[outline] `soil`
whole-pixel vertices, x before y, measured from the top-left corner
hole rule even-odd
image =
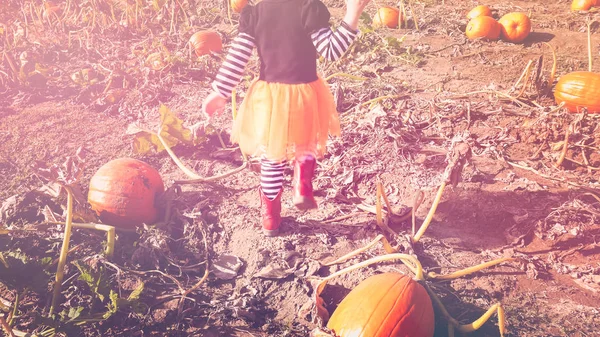
[[[87,315],[105,311],[108,302],[95,297],[75,266],[76,261],[107,273],[110,287],[124,299],[143,282],[141,312],[122,305],[118,315],[77,326],[56,317],[53,324],[68,327],[68,336],[305,336],[317,326],[309,307],[314,293],[312,278],[324,277],[360,261],[386,253],[381,244],[340,265],[321,267],[317,261],[337,258],[365,245],[379,234],[385,234],[395,248],[418,257],[426,271],[446,274],[500,257],[515,257],[519,259],[452,281],[427,280],[452,316],[464,324],[474,321],[495,303],[503,304],[508,336],[595,336],[600,328],[600,201],[598,197],[600,156],[600,120],[597,116],[570,114],[559,108],[544,87],[527,86],[517,102],[505,99],[498,91],[516,97],[522,85],[513,88],[529,61],[544,57],[540,83],[549,78],[552,56],[548,44],[557,51],[557,76],[587,68],[586,14],[570,13],[568,2],[508,1],[480,2],[447,1],[413,3],[420,29],[409,20],[409,28],[365,31],[352,53],[333,65],[319,66],[326,75],[342,72],[367,78],[364,82],[338,76],[330,81],[338,99],[343,130],[341,139],[332,139],[326,157],[320,161],[314,182],[319,209],[301,213],[292,206],[291,169],[287,170],[282,200],[283,229],[279,237],[265,238],[260,230],[259,174],[249,169],[214,182],[181,185],[171,197],[171,216],[165,224],[118,232],[114,258],[104,258],[105,232],[74,229],[60,310],[81,307]],[[232,29],[221,5],[210,2],[200,9],[193,25],[168,34],[147,36],[111,31],[103,38],[98,29],[91,30],[97,53],[85,48],[62,50],[48,37],[63,32],[57,27],[31,30],[27,44],[7,51],[15,60],[23,50],[53,68],[52,80],[43,85],[7,83],[0,96],[0,200],[16,200],[16,205],[0,211],[0,247],[2,253],[21,251],[33,261],[58,257],[63,234],[61,225],[48,223],[43,211],[46,205],[62,220],[66,195],[50,196],[39,190],[46,184],[36,169],[40,164],[59,166],[80,147],[86,148],[85,167],[75,185],[86,195],[91,177],[102,164],[120,157],[135,157],[157,168],[168,188],[186,177],[165,151],[137,154],[127,127],[134,123],[157,126],[162,103],[189,126],[205,121],[199,108],[220,61],[212,55],[155,72],[138,63],[146,57],[125,55],[146,38],[183,52],[191,31],[212,27],[230,40]],[[456,184],[447,186],[423,240],[407,246],[406,235],[411,233],[411,220],[388,219],[397,237],[378,228],[375,215],[358,209],[358,204],[375,205],[377,181],[381,182],[396,214],[408,212],[420,190],[425,198],[416,213],[417,227],[424,222],[444,176],[449,150],[461,138],[472,150]],[[204,141],[194,146],[179,144],[172,149],[186,165],[203,177],[223,173],[244,164],[238,149],[228,141],[231,108],[212,122],[229,150],[224,150],[217,133],[207,131]],[[489,4],[496,17],[517,10],[531,15],[533,31],[522,45],[498,41],[467,41],[464,35],[465,14],[477,4]],[[49,308],[55,265],[47,268],[47,289],[35,292],[15,289],[0,274],[0,300],[10,304],[21,294],[13,328],[38,334],[53,325],[42,319]],[[119,75],[136,65],[126,95],[114,105],[85,96],[94,85],[79,87],[62,79],[85,67],[118,69]],[[322,296],[330,313],[347,293],[367,276],[388,271],[410,273],[402,264],[392,262],[373,265],[330,281]],[[465,336],[500,336],[495,314],[481,329]],[[560,145],[569,124],[574,125],[566,158],[558,168]],[[181,303],[179,289],[190,289],[204,274],[209,264],[209,277]],[[448,336],[446,318],[436,309],[436,336]],[[345,14],[342,1],[326,1],[336,21]],[[592,55],[598,55],[598,24],[592,25]],[[362,104],[385,95],[392,96],[374,107]],[[84,199],[75,207],[84,214],[88,207]],[[238,89],[239,102],[248,83],[245,79]],[[5,16],[0,16],[5,27],[14,23]],[[6,10],[20,7],[9,0]],[[372,16],[376,6],[368,6],[366,12]],[[7,62],[2,62],[0,70],[8,72]]]

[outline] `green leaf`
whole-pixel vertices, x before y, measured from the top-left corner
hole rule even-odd
[[[107,306],[107,311],[103,316],[104,319],[108,319],[110,317],[114,314],[118,312],[119,306],[119,300],[118,293],[117,293],[112,290],[111,290],[109,295],[110,301]]]
[[[45,266],[37,260],[31,258],[19,250],[13,251],[3,252],[0,258],[0,282],[6,286],[20,291],[24,289],[28,288],[37,293],[44,293],[47,289],[50,278],[49,273],[45,270]]]
[[[87,283],[91,291],[103,302],[109,293],[109,281],[105,271],[104,267],[100,266],[97,270],[93,270],[89,267],[80,263],[77,261],[74,263],[80,272],[79,280],[83,281]]]
[[[372,22],[372,19],[368,13],[364,12],[360,15],[360,20],[366,25],[370,26]]]
[[[140,283],[137,288],[136,287],[128,297],[128,301],[134,301],[139,300],[139,298],[141,294],[144,289],[144,282],[140,282]]]

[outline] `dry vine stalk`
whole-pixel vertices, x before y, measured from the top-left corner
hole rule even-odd
[[[453,140],[447,155],[448,164],[444,173],[444,178],[439,188],[433,203],[424,221],[418,231],[413,237],[413,241],[414,243],[418,242],[430,224],[441,199],[444,190],[447,184],[449,183],[455,186],[459,182],[461,173],[466,161],[470,158],[471,152],[470,146],[465,141],[466,136],[458,135]]]
[[[242,151],[242,156],[244,160],[243,164],[239,167],[235,169],[222,174],[209,177],[202,177],[184,164],[172,150],[165,140],[161,135],[162,131],[162,124],[157,133],[153,133],[158,139],[164,148],[175,163],[189,178],[185,180],[175,180],[174,184],[178,185],[185,184],[192,184],[210,182],[222,179],[242,171],[250,166],[250,161]],[[233,119],[235,119],[237,115],[235,95],[235,89],[232,94],[232,109]]]

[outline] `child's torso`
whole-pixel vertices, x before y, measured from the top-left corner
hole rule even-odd
[[[260,79],[269,82],[287,83],[289,84],[308,83],[317,80],[316,63],[317,53],[310,36],[303,26],[301,12],[304,0],[264,0],[257,4],[254,12],[256,20],[255,33],[255,41],[261,62],[260,71]]]

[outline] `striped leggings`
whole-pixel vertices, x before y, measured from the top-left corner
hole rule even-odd
[[[286,166],[286,162],[275,162],[262,158],[261,161],[261,188],[263,192],[268,199],[272,200],[276,198],[282,188],[284,177],[284,170]]]
[[[261,158],[261,188],[266,197],[270,200],[274,200],[282,189],[284,178],[284,171],[286,166],[286,162],[278,162],[270,161],[265,158]],[[298,157],[299,160],[311,159],[315,158],[313,154],[305,154]]]

